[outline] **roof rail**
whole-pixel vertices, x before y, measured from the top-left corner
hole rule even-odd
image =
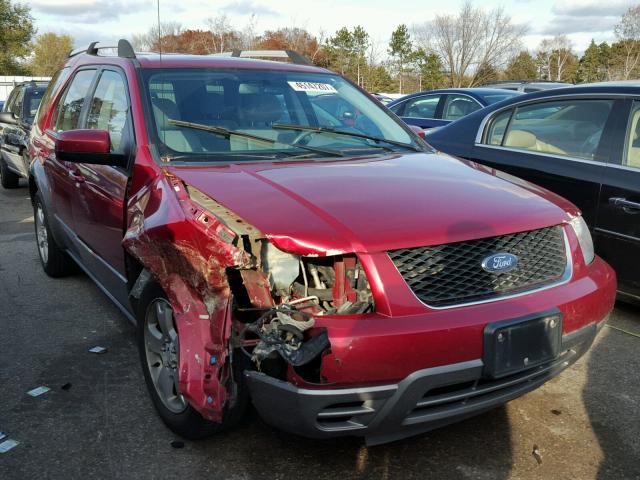
[[[305,56],[293,50],[233,50],[233,51],[214,54],[212,56],[220,56],[244,58],[288,58],[295,64],[308,65],[312,65],[312,62]]]
[[[98,56],[100,50],[109,49],[117,51],[117,56],[123,58],[136,58],[136,56],[132,46],[126,39],[120,39],[117,44],[117,46],[109,45],[103,45],[98,42],[92,42],[87,47],[76,49],[70,52],[68,56],[70,58],[83,53],[94,56]]]
[[[499,80],[488,82],[480,86],[487,85],[501,84],[516,83],[524,84],[533,83],[569,83],[560,81],[536,79],[534,80]]]

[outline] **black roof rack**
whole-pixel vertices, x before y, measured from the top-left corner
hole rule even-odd
[[[117,57],[126,58],[136,58],[136,56],[132,46],[126,39],[120,39],[117,44],[117,46],[109,45],[102,45],[98,42],[92,42],[87,47],[76,49],[70,52],[68,56],[70,58],[83,53],[90,55],[97,56],[100,50],[108,49],[117,51]]]
[[[217,54],[213,54],[213,56],[220,56],[244,58],[289,58],[294,64],[307,65],[313,65],[313,63],[305,56],[293,50],[234,50],[230,52],[225,52]]]

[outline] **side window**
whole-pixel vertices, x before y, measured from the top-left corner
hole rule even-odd
[[[20,89],[11,108],[12,113],[17,117],[21,117],[22,115],[22,109],[24,97],[25,90],[24,88],[20,88]]]
[[[625,154],[623,159],[624,165],[635,168],[640,169],[640,102],[635,101],[632,109],[627,136]]]
[[[516,108],[507,130],[500,141],[502,146],[564,156],[593,160],[602,134],[613,105],[613,100],[585,100],[579,99],[533,104]],[[488,143],[496,145],[500,137],[501,121],[505,121],[499,116],[493,122],[486,138]]]
[[[39,124],[42,120],[44,115],[49,111],[50,103],[51,102],[53,93],[57,91],[59,87],[66,78],[69,72],[69,67],[64,67],[55,74],[51,80],[42,98],[41,105],[42,103],[42,108],[39,109],[37,113],[37,121]]]
[[[107,130],[109,132],[111,141],[111,152],[122,153],[122,139],[127,123],[128,104],[126,86],[122,77],[117,72],[106,70],[102,73],[90,103],[88,116],[87,117],[86,128],[93,129]]]
[[[440,95],[431,95],[429,96],[425,96],[417,97],[407,101],[404,110],[403,116],[417,118],[435,118],[436,110],[440,99]]]
[[[502,145],[503,140],[505,131],[512,113],[512,110],[508,110],[501,113],[494,118],[490,123],[486,139],[486,143],[490,145]]]
[[[446,96],[443,111],[442,118],[446,120],[456,120],[482,108],[480,104],[472,98],[462,95],[455,95],[451,94]]]
[[[82,70],[77,73],[64,93],[56,107],[53,118],[53,129],[56,131],[65,131],[80,128],[80,116],[86,95],[87,95],[95,74],[95,70]]]
[[[393,112],[393,113],[397,115],[401,115],[401,111],[402,111],[406,103],[407,102],[402,102],[400,103],[399,103],[388,108]]]

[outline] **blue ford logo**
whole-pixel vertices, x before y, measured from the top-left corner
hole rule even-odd
[[[491,255],[483,259],[481,265],[484,270],[490,273],[505,273],[517,267],[519,261],[518,257],[512,254],[504,252],[500,252]]]

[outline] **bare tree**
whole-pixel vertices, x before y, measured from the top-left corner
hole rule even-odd
[[[442,59],[444,69],[448,72],[451,85],[457,87],[478,85],[482,80],[478,74],[486,71],[487,67],[503,68],[521,47],[520,37],[526,33],[526,26],[515,25],[502,7],[487,11],[481,8],[475,8],[470,0],[462,5],[458,15],[436,15],[433,21],[414,26],[414,33],[418,46],[427,53],[434,53]]]
[[[176,22],[164,22],[159,25],[152,26],[149,31],[143,34],[134,34],[131,38],[134,50],[139,51],[159,50],[161,48],[163,52],[170,52],[175,50],[177,46],[175,40],[183,31],[181,24]]]
[[[615,34],[622,46],[624,52],[623,75],[623,79],[628,79],[640,60],[640,5],[628,9],[614,29]]]
[[[551,38],[542,40],[536,52],[536,58],[540,71],[541,77],[548,80],[561,81],[566,68],[574,55],[571,41],[565,35],[561,35]]]

